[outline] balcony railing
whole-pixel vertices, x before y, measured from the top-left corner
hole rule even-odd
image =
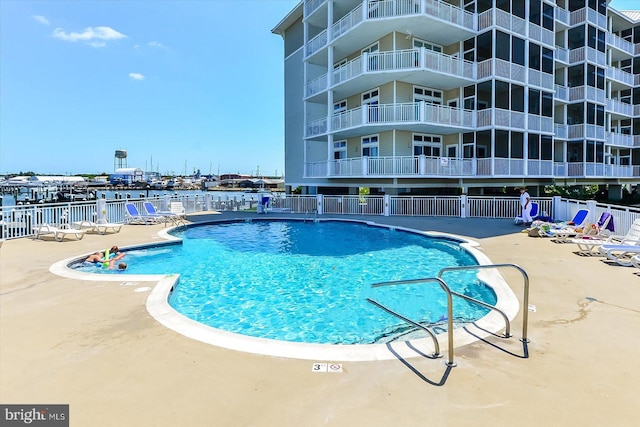
[[[489,59],[479,63],[477,73],[478,79],[489,77],[493,75],[521,82],[525,81],[527,75],[526,72],[527,68],[523,66],[500,59]]]
[[[569,91],[567,87],[558,85],[554,85],[555,92],[554,97],[555,99],[560,101],[569,102]]]
[[[309,56],[318,51],[322,48],[327,45],[327,31],[323,29],[323,31],[311,39],[307,44],[307,50],[306,55]]]
[[[605,129],[603,126],[599,126],[588,124],[577,124],[573,125],[568,125],[568,139],[580,139],[584,138],[605,140]]]
[[[347,32],[364,20],[375,20],[380,19],[423,14],[473,31],[477,31],[477,23],[475,15],[457,7],[445,2],[433,0],[384,0],[380,1],[366,0],[364,3],[359,5],[331,26],[331,40],[334,40]]]
[[[495,9],[490,9],[478,15],[478,30],[480,31],[493,25],[505,29],[521,34],[525,34],[527,26],[527,21],[523,19],[502,10],[493,8]]]
[[[570,26],[570,16],[568,11],[559,7],[555,7],[555,19],[566,26]]]
[[[586,21],[593,24],[605,29],[607,28],[606,21],[606,16],[600,14],[596,11],[590,8],[586,7],[579,10],[570,13],[570,26],[574,26],[581,23]]]
[[[569,88],[569,102],[584,100],[593,101],[601,103],[605,103],[605,91],[591,86],[580,86]]]
[[[308,16],[314,12],[319,7],[328,0],[306,0],[304,6],[304,12],[305,16]]]
[[[543,88],[548,89],[554,89],[554,79],[553,74],[550,74],[535,70],[529,69],[528,72],[528,84],[533,85]]]
[[[554,132],[555,138],[562,139],[568,139],[568,129],[567,125],[563,124],[554,123]]]
[[[581,62],[587,60],[601,66],[606,66],[606,54],[590,47],[580,47],[569,51],[569,63]]]
[[[610,112],[631,117],[633,114],[633,105],[625,103],[616,100],[610,99],[606,99],[606,110]]]
[[[608,78],[616,80],[625,84],[629,86],[634,86],[634,75],[623,70],[615,67],[606,67],[606,75]]]
[[[576,162],[555,162],[551,160],[529,159],[491,158],[460,158],[421,156],[402,156],[360,157],[336,160],[309,162],[305,163],[305,178],[420,178],[485,177],[605,177],[633,177],[636,172],[635,166],[617,165],[606,165],[602,163]]]
[[[634,143],[634,139],[632,135],[628,135],[619,133],[610,132],[606,132],[606,139],[607,143],[612,145],[629,147],[633,147]]]
[[[568,63],[568,50],[564,48],[557,46],[555,46],[555,52],[554,57],[556,61],[558,61],[569,64]]]
[[[538,41],[548,46],[554,46],[555,40],[555,36],[554,32],[535,24],[529,23],[529,38],[533,40]]]
[[[474,80],[476,75],[476,64],[459,58],[432,51],[423,48],[416,49],[381,52],[362,55],[335,69],[332,73],[331,85],[336,85],[365,73],[385,71],[395,71],[413,69],[417,70],[425,69],[457,77]]]
[[[632,56],[634,55],[634,44],[612,33],[606,32],[606,41],[609,46],[616,48]]]
[[[421,123],[471,129],[474,125],[474,111],[439,105],[428,104],[424,102],[416,102],[414,103],[404,103],[373,105],[367,105],[333,115],[331,119],[331,131],[337,131],[364,125],[377,124],[412,123]]]

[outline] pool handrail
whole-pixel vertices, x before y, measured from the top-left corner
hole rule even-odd
[[[404,284],[411,284],[429,282],[438,282],[447,295],[447,317],[448,353],[448,360],[445,364],[450,367],[454,367],[457,365],[454,361],[453,330],[452,297],[452,292],[448,285],[441,278],[435,277],[425,278],[404,280],[394,281],[375,283],[371,285],[372,288],[386,286]],[[417,322],[411,321],[411,320],[373,300],[367,297],[367,301],[381,308],[391,314],[414,325],[426,330],[427,328]],[[437,338],[429,331],[428,331],[434,340],[436,351],[435,355],[439,353],[439,345],[437,342]]]
[[[438,278],[442,278],[443,273],[450,271],[469,270],[473,270],[508,267],[514,268],[522,274],[524,280],[523,313],[523,323],[522,338],[519,340],[527,344],[529,341],[527,337],[528,313],[529,287],[529,279],[525,270],[516,264],[508,263],[503,263],[501,264],[473,265],[446,267],[440,270],[438,274]],[[470,297],[452,291],[453,294],[467,300],[474,302],[498,312],[502,315],[506,322],[505,337],[511,337],[510,330],[510,323],[505,313],[504,313],[496,307],[492,306]]]

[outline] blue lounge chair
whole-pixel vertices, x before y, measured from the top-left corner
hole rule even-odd
[[[531,202],[531,207],[530,216],[532,219],[538,216],[539,206],[539,204],[535,202]],[[525,222],[521,214],[514,219],[514,223],[517,224],[521,224]]]
[[[570,241],[570,239],[575,238],[581,234],[588,222],[589,210],[585,209],[580,209],[574,216],[572,220],[566,223],[554,224],[549,224],[549,227],[541,227],[541,235],[548,237],[552,237],[554,242],[561,243],[565,243]]]
[[[125,222],[128,224],[155,224],[165,220],[163,217],[156,215],[150,215],[146,213],[140,213],[137,208],[133,203],[126,203],[125,206],[126,210],[125,215]]]
[[[173,212],[169,211],[157,211],[155,207],[152,203],[147,201],[147,202],[142,203],[147,215],[156,217],[160,218],[165,222],[170,222],[175,225],[179,225],[184,223],[181,216]]]

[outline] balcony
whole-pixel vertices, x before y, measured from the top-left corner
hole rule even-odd
[[[602,126],[593,125],[589,124],[577,124],[573,125],[568,125],[568,139],[594,139],[605,140],[605,128]]]
[[[304,4],[304,13],[305,17],[309,16],[310,15],[319,8],[322,4],[326,2],[328,0],[306,0]]]
[[[606,138],[607,144],[612,145],[626,147],[634,147],[634,136],[625,134],[610,132],[606,132]]]
[[[613,59],[616,60],[623,58],[634,57],[634,44],[612,33],[606,32],[606,42],[609,47],[617,50],[625,54]]]
[[[316,36],[307,43],[306,54],[307,59],[326,46],[329,42],[333,43],[336,50],[334,54],[338,57],[347,55],[351,52],[395,30],[407,32],[417,37],[423,38],[443,45],[447,45],[474,35],[477,29],[476,15],[445,2],[432,0],[383,0],[379,1],[365,0],[336,22],[329,29],[328,34],[326,29]],[[347,32],[349,37],[339,41]]]
[[[556,30],[567,29],[571,26],[570,21],[570,15],[568,11],[559,7],[555,7],[555,12]]]
[[[605,101],[605,91],[591,86],[580,86],[569,88],[569,101],[571,102],[580,101],[584,100],[593,102],[604,103]]]
[[[306,96],[310,97],[329,89],[329,85],[335,91],[334,99],[343,98],[390,81],[388,72],[399,72],[396,78],[408,83],[423,84],[425,80],[429,81],[430,86],[445,90],[466,85],[474,81],[476,77],[476,64],[459,58],[423,49],[412,49],[376,53],[362,55],[335,69],[331,73],[331,81],[327,82],[327,73],[307,83],[306,88]],[[367,77],[357,81],[353,80],[363,76]]]
[[[606,67],[606,77],[621,83],[627,86],[632,87],[634,86],[634,75],[623,70],[618,68],[612,67]]]
[[[482,62],[478,63],[477,76],[479,80],[484,78],[491,77],[492,75],[517,81],[524,82],[527,76],[527,68],[523,66],[500,59],[489,59]]]
[[[554,123],[554,135],[556,139],[564,139],[564,140],[568,139],[568,129],[567,125],[563,124]]]
[[[415,156],[359,157],[336,160],[306,162],[304,172],[304,178],[376,178],[380,179],[395,178],[449,178],[472,177],[541,177],[546,178],[587,177],[613,178],[638,176],[638,171],[632,166],[585,162],[555,162],[551,160],[500,158],[464,158],[430,157],[421,155]]]
[[[555,92],[554,97],[554,101],[569,103],[569,90],[566,86],[555,85],[554,88]]]
[[[590,47],[580,47],[569,51],[569,63],[573,64],[577,62],[581,62],[587,60],[600,66],[606,67],[606,54]]]
[[[338,137],[348,137],[396,129],[408,130],[446,134],[454,133],[473,128],[475,124],[474,111],[439,105],[428,104],[423,102],[402,103],[375,105],[366,105],[330,116],[330,129],[324,128],[324,132],[332,132]],[[322,119],[313,123],[315,130],[310,133],[307,127],[307,137],[312,137],[323,133]]]
[[[527,21],[502,10],[494,8],[481,13],[478,17],[478,32],[494,25],[501,28],[509,30],[524,35],[527,28]]]
[[[572,27],[585,21],[592,24],[600,27],[603,29],[607,29],[606,16],[600,14],[596,11],[590,8],[586,7],[579,10],[570,13],[570,26]]]
[[[615,119],[619,118],[623,119],[627,119],[633,116],[633,105],[625,103],[616,100],[610,99],[606,99],[606,111],[613,114],[611,116],[623,116],[621,117],[611,117]]]
[[[554,58],[555,60],[564,64],[568,64],[569,63],[568,56],[569,58],[568,50],[559,46],[555,46],[555,51]]]

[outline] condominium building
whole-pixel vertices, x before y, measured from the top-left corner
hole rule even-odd
[[[369,187],[372,194],[494,194],[525,184],[535,196],[545,185],[606,185],[613,199],[620,196],[622,187],[640,182],[640,11],[618,11],[608,6],[606,0],[329,0],[303,0],[272,30],[284,39],[285,123],[285,171],[287,187],[301,187],[304,194],[354,194],[361,187]]]

